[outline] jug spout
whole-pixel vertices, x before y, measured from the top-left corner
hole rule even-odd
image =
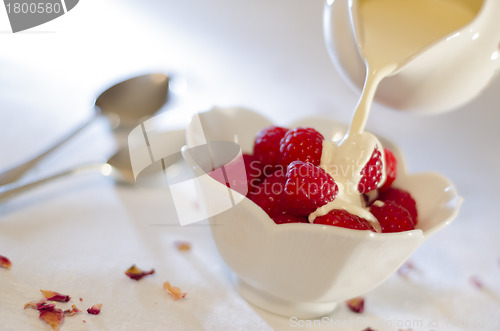
[[[488,47],[492,50],[489,59],[495,64],[496,70],[500,69],[500,26],[498,16],[500,13],[500,1],[488,0],[484,0],[483,6],[475,21],[478,27],[475,27],[476,35],[474,35],[474,39],[483,38],[488,44],[484,47]]]

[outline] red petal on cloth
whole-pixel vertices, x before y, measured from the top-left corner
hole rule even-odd
[[[482,282],[478,276],[471,276],[469,280],[470,280],[471,284],[475,287],[479,289],[482,289],[484,286],[483,282]]]
[[[102,304],[96,304],[91,307],[92,308],[87,309],[88,314],[95,315],[96,315],[100,314],[102,306]]]
[[[24,309],[29,308],[35,309],[39,311],[53,311],[57,308],[55,308],[55,303],[50,303],[45,299],[41,299],[43,300],[35,301],[31,301],[27,303],[24,305]]]
[[[55,311],[56,309],[55,303],[50,303],[43,300],[41,300],[41,301],[37,303],[36,308],[39,311]]]
[[[10,269],[12,265],[11,261],[6,257],[1,255],[0,256],[0,268]]]
[[[364,310],[364,298],[360,297],[357,297],[346,301],[346,304],[348,308],[352,311],[356,313],[362,313]]]
[[[76,307],[77,306],[73,304],[71,308],[71,309],[64,310],[63,313],[66,315],[72,316],[82,311]]]
[[[147,272],[144,271],[134,265],[132,265],[125,273],[128,277],[132,279],[137,281],[148,275],[151,275],[155,273],[155,272],[154,268]]]
[[[40,290],[46,299],[50,301],[63,302],[67,302],[71,299],[69,295],[64,295],[57,292],[44,290]]]
[[[41,310],[40,313],[39,318],[51,326],[53,330],[57,331],[64,318],[64,314],[62,310],[55,308],[57,309],[49,310]]]
[[[172,286],[168,281],[163,284],[163,288],[172,296],[174,300],[179,300],[185,298],[185,297],[187,294],[187,293],[180,291],[182,290],[178,287]]]
[[[29,308],[37,309],[37,303],[39,302],[31,301],[29,302],[28,302],[24,305],[24,309]]]
[[[408,261],[402,265],[397,271],[398,275],[404,278],[408,277],[409,274],[416,269],[413,263],[409,261]]]

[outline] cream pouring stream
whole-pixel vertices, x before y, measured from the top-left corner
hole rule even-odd
[[[473,6],[467,6],[467,1],[453,0],[426,0],[412,1],[390,0],[355,0],[351,3],[356,36],[360,53],[365,61],[366,75],[363,91],[353,116],[347,133],[339,142],[324,141],[321,162],[321,167],[331,174],[339,187],[339,192],[335,200],[319,208],[308,217],[311,223],[316,217],[324,215],[333,209],[344,209],[368,220],[376,229],[380,228],[376,218],[363,207],[364,201],[357,188],[361,178],[361,171],[370,158],[375,148],[379,150],[384,161],[384,151],[376,136],[364,131],[373,99],[378,85],[382,79],[394,73],[403,65],[428,45],[460,28],[472,20],[477,13]],[[380,185],[385,181],[385,163],[384,165]]]

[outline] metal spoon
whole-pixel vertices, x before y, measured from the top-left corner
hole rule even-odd
[[[59,178],[67,177],[81,173],[97,171],[105,176],[111,177],[119,182],[132,184],[135,181],[131,171],[127,171],[126,167],[122,168],[123,165],[119,164],[115,165],[117,158],[113,157],[106,163],[91,163],[79,166],[66,170],[57,173],[28,183],[23,183],[15,182],[0,186],[0,202],[6,200],[24,192],[28,191],[41,185]]]
[[[116,181],[123,184],[135,184],[136,182],[130,163],[130,156],[128,146],[123,146],[106,162],[96,162],[80,165],[48,176],[44,178],[38,179],[28,183],[22,183],[16,182],[0,186],[0,202],[6,200],[26,191],[30,190],[50,181],[61,178],[88,172],[93,172],[98,171],[101,175],[112,178]],[[185,129],[176,129],[164,133],[168,135],[168,147],[169,151],[165,151],[165,155],[173,155],[173,153],[178,152],[185,143]],[[178,160],[171,158],[172,164]],[[168,167],[169,165],[163,164],[163,167]]]
[[[124,128],[131,128],[160,109],[166,101],[168,96],[169,79],[166,75],[158,73],[153,73],[132,78],[117,84],[104,91],[95,101],[94,112],[93,116],[79,127],[47,149],[29,160],[12,168],[0,173],[0,185],[6,185],[14,182],[41,160],[76,135],[81,131],[92,123],[96,119],[103,115],[108,118],[113,129],[117,132]]]

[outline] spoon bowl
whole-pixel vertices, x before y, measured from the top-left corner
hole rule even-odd
[[[106,90],[96,99],[95,103],[96,113],[106,116],[110,121],[112,128],[116,129],[121,128],[129,128],[134,126],[148,118],[159,109],[167,102],[168,97],[169,77],[160,73],[153,73],[132,78],[114,85]]]
[[[61,139],[48,148],[29,160],[0,173],[0,185],[4,185],[15,182],[17,180],[40,161],[71,139],[102,115],[108,119],[115,133],[129,129],[155,113],[164,105],[167,100],[169,87],[169,77],[160,73],[153,73],[132,78],[124,81],[112,86],[103,92],[95,101],[95,111],[92,117]]]

